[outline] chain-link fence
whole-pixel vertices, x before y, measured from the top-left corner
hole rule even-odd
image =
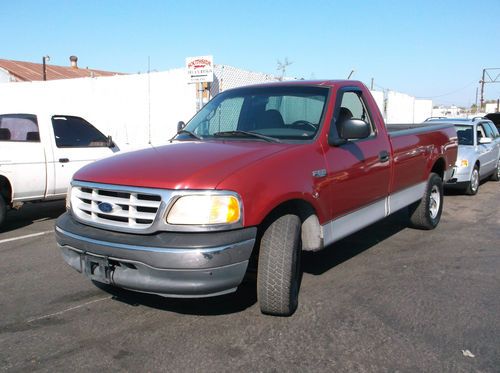
[[[234,88],[247,85],[279,81],[278,77],[272,75],[256,72],[249,71],[226,65],[214,65],[214,80],[211,84],[210,89],[210,96],[212,97],[219,93],[228,89]]]

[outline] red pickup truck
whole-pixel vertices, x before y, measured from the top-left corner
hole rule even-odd
[[[243,279],[250,261],[257,263],[257,296],[262,313],[277,315],[291,315],[298,306],[301,250],[318,251],[408,205],[412,226],[423,229],[434,229],[439,222],[443,205],[443,185],[451,176],[457,153],[456,133],[452,125],[438,124],[387,127],[370,93],[362,83],[354,81],[296,81],[232,89],[217,95],[165,146],[117,155],[86,166],[75,174],[67,199],[67,212],[56,221],[57,242],[67,263],[93,280],[133,290],[171,297],[199,297],[219,295],[235,291]]]

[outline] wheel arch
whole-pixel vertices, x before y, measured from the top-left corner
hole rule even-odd
[[[441,179],[444,179],[444,176],[446,168],[446,163],[445,159],[441,157],[442,158],[438,158],[434,163],[431,169],[431,172],[435,173],[441,177]]]
[[[323,246],[322,228],[316,211],[313,205],[307,201],[302,199],[291,199],[281,203],[272,209],[265,217],[259,226],[259,236],[261,236],[265,230],[274,220],[283,215],[288,214],[292,214],[297,215],[300,219],[302,224],[301,229],[302,249],[308,251],[315,251],[320,250]]]
[[[7,205],[10,205],[12,201],[13,192],[12,187],[12,185],[6,176],[0,175],[0,194],[4,199]]]

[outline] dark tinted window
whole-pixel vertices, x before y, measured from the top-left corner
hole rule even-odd
[[[488,123],[482,123],[482,127],[484,132],[484,136],[490,138],[494,138],[494,135],[491,128],[490,127]],[[479,126],[478,127],[479,129]]]
[[[32,142],[39,142],[40,140],[38,123],[36,115],[26,114],[7,114],[3,115],[0,115],[0,141],[9,141]]]
[[[89,123],[80,117],[66,116],[52,116],[52,121],[55,137],[57,147],[107,147],[107,138],[99,131]]]
[[[462,125],[455,125],[455,127],[457,134],[459,145],[473,145],[474,138],[473,127],[474,126]]]
[[[489,128],[491,135],[492,133],[492,138],[496,138],[500,136],[498,130],[493,123],[485,123],[485,125]]]

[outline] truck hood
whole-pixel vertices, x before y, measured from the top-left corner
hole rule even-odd
[[[164,146],[119,154],[93,163],[84,167],[75,173],[74,180],[118,185],[170,189],[215,189],[217,185],[233,173],[252,163],[294,146],[290,144],[264,143],[260,141],[237,141],[208,141],[204,142],[192,141],[175,142]]]

